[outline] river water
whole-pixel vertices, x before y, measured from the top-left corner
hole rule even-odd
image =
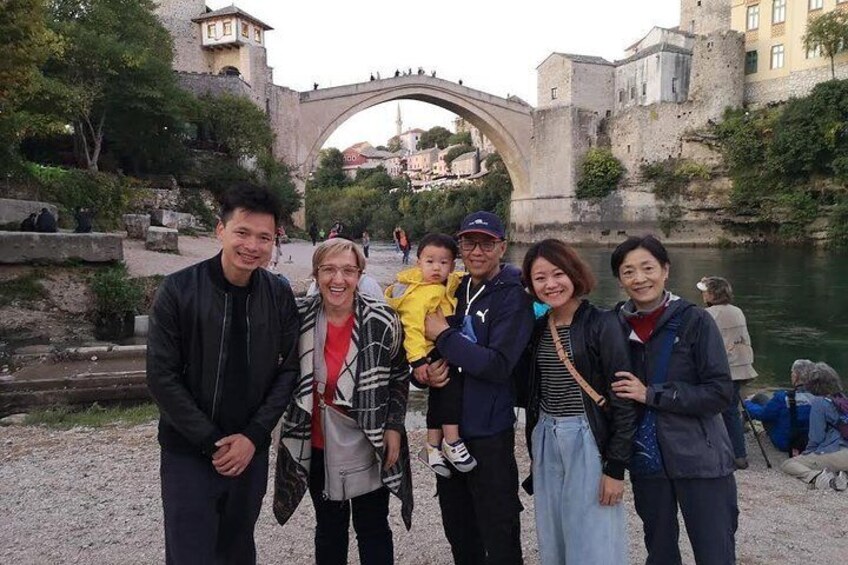
[[[701,305],[700,293],[693,286],[704,275],[723,276],[731,282],[734,290],[734,304],[742,309],[746,316],[755,354],[755,368],[760,375],[753,384],[757,387],[786,386],[789,382],[789,369],[794,359],[803,358],[828,362],[838,371],[848,386],[848,257],[848,253],[802,248],[761,247],[732,249],[671,247],[669,251],[672,261],[668,289]],[[589,298],[598,305],[610,307],[625,297],[609,268],[610,248],[579,248],[579,253],[592,267],[599,281],[598,287]],[[528,246],[512,245],[508,251],[508,259],[518,266]]]

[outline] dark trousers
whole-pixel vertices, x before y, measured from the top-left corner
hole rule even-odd
[[[646,565],[678,565],[682,563],[679,548],[678,506],[681,511],[697,565],[731,565],[735,563],[735,534],[738,522],[737,491],[734,475],[711,479],[678,479],[658,478],[636,479],[632,481],[636,510],[643,523],[645,544],[648,554]]]
[[[510,429],[495,436],[478,439],[465,439],[465,444],[478,463],[475,469],[468,473],[454,472],[450,480],[437,476],[437,489],[444,530],[452,551],[455,565],[514,565],[523,563],[520,534],[520,514],[522,507],[518,497],[518,472],[514,452],[514,429]]]
[[[266,491],[268,474],[268,449],[256,452],[252,461],[240,476],[232,478],[222,476],[214,468],[210,459],[197,455],[162,450],[160,467],[166,548],[166,563],[170,565],[197,564],[256,564],[254,529]]]
[[[324,480],[324,463],[323,450],[313,449],[309,477],[309,489],[316,515],[315,545],[317,565],[344,565],[348,562],[349,528],[351,513],[357,538],[360,561],[361,565],[390,565],[394,563],[392,534],[388,521],[389,490],[385,487],[345,502],[325,500],[323,496]]]
[[[462,402],[463,382],[459,374],[452,376],[447,385],[440,388],[429,388],[426,421],[428,429],[439,429],[444,425],[459,424],[462,411]]]

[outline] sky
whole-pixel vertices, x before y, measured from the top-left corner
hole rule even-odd
[[[274,28],[265,37],[269,65],[274,69],[274,83],[299,91],[311,90],[315,81],[323,88],[367,81],[371,73],[391,77],[396,69],[423,68],[449,80],[463,79],[464,85],[500,96],[515,95],[536,106],[536,68],[552,51],[601,56],[611,60],[623,58],[624,49],[645,35],[655,25],[670,27],[678,25],[680,0],[523,0],[519,2],[495,2],[491,0],[427,0],[420,2],[373,0],[366,2],[343,2],[339,0],[237,0],[235,5]],[[331,135],[324,147],[345,148],[362,140],[380,146],[396,133],[396,112],[400,104],[404,130],[416,127],[426,129],[438,125],[453,130],[454,114],[432,105],[414,101],[396,101],[376,106],[352,116]],[[233,4],[232,0],[206,0],[209,7],[215,10]]]

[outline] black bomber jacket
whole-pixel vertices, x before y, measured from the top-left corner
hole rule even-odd
[[[601,410],[584,391],[582,396],[586,416],[602,459],[604,475],[621,480],[632,451],[632,443],[637,421],[636,407],[632,401],[619,398],[611,391],[610,386],[617,371],[631,371],[631,364],[627,341],[621,330],[615,312],[601,310],[584,299],[574,315],[570,330],[574,365],[593,389],[607,399],[607,408]],[[536,322],[526,361],[528,394],[526,436],[528,448],[532,455],[531,442],[532,431],[539,419],[540,405],[540,384],[541,376],[536,367],[536,354],[539,343],[548,323],[547,313]]]
[[[227,362],[229,325],[232,319],[232,297],[228,294],[219,255],[172,274],[165,278],[158,291],[150,314],[147,353],[147,385],[160,410],[159,443],[165,449],[184,450],[187,446],[209,457],[216,450],[215,443],[224,436],[217,423],[224,388],[223,377]],[[252,416],[242,433],[260,450],[269,444],[271,432],[290,400],[299,370],[297,350],[299,326],[296,304],[290,287],[273,274],[261,268],[252,273],[248,287],[247,310],[248,354],[249,370],[244,379],[247,407]]]

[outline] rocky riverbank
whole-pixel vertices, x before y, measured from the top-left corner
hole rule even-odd
[[[155,423],[131,427],[79,428],[63,431],[40,427],[0,426],[0,500],[4,501],[0,520],[0,562],[22,565],[111,563],[126,565],[164,562],[164,551]],[[827,565],[843,562],[848,552],[848,524],[842,519],[848,498],[848,492],[809,491],[800,482],[782,475],[778,469],[767,469],[754,444],[749,446],[751,468],[738,474],[740,518],[737,540],[740,565],[790,564]],[[404,531],[396,501],[392,502],[390,521],[395,536],[396,562],[403,565],[435,565],[451,563],[449,550],[442,531],[433,475],[413,461],[415,504],[412,531]],[[258,563],[313,564],[314,515],[311,503],[305,499],[289,524],[282,528],[275,522],[270,507],[272,480],[257,527]],[[522,535],[526,564],[538,563],[533,518],[533,499],[523,494]],[[628,517],[630,555],[633,563],[644,562],[640,523],[632,507],[632,496],[628,488],[625,495]],[[529,466],[523,441],[523,429],[518,429],[516,450],[522,475]],[[413,449],[423,441],[423,431],[413,431],[410,439]],[[685,564],[693,562],[687,542],[683,541]],[[351,563],[359,563],[352,536]],[[771,452],[774,463],[780,455]]]

